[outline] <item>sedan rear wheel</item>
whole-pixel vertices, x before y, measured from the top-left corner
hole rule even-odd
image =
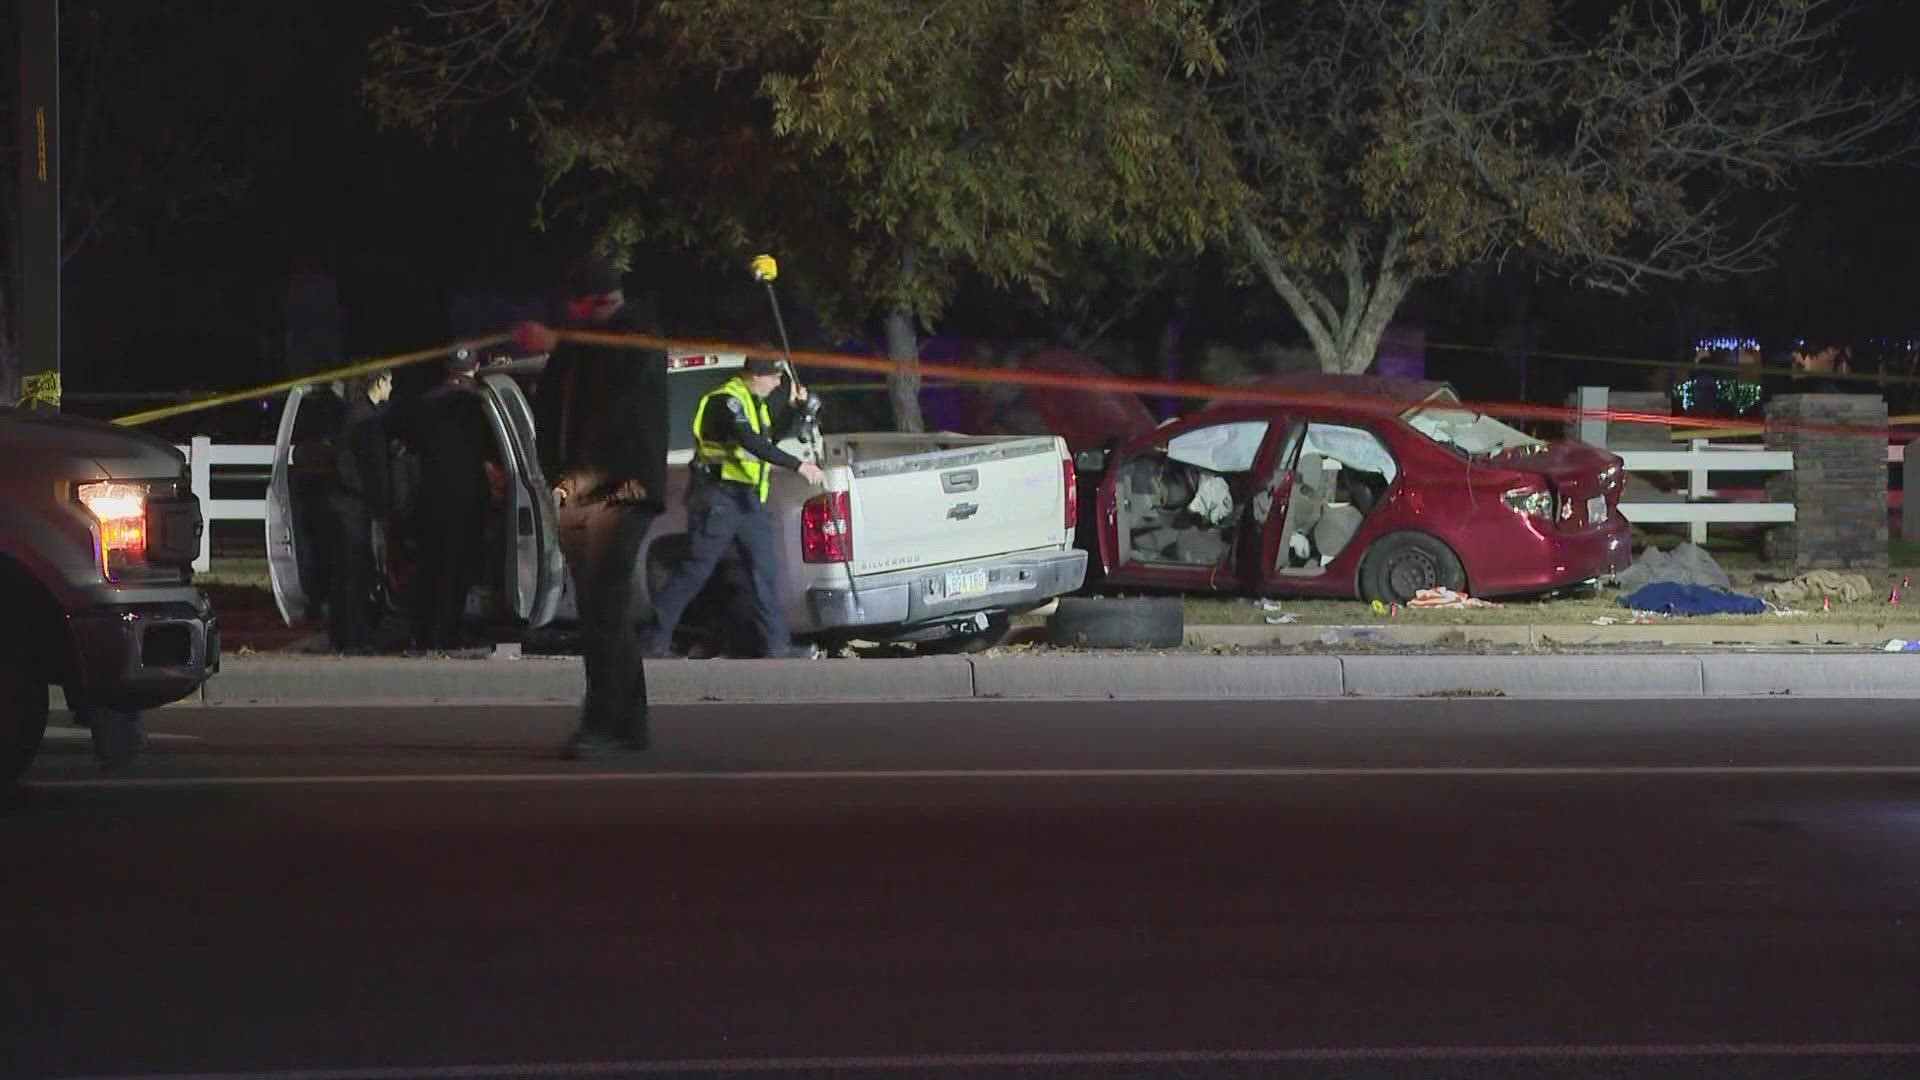
[[[1402,604],[1409,603],[1421,590],[1443,588],[1465,592],[1466,582],[1464,570],[1458,558],[1447,545],[1435,538],[1422,533],[1405,532],[1392,534],[1375,543],[1363,563],[1361,576],[1363,599]]]

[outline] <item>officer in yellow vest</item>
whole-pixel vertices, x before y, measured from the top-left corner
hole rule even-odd
[[[647,656],[667,656],[679,620],[727,552],[735,550],[742,556],[750,583],[756,623],[767,657],[812,656],[812,648],[791,646],[779,584],[779,559],[773,518],[766,505],[773,468],[797,470],[811,485],[822,483],[821,469],[780,449],[776,442],[786,434],[774,431],[766,398],[782,384],[781,370],[773,360],[750,358],[742,372],[702,398],[692,419],[696,448],[688,500],[689,557],[654,599],[654,622],[644,642]],[[805,389],[795,388],[792,403],[802,406],[808,398]],[[787,419],[798,419],[801,410],[795,409]]]

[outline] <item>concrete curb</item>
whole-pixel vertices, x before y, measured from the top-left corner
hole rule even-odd
[[[1815,697],[1920,697],[1920,655],[1777,653],[1762,655],[1638,652],[1603,654],[1523,656],[1348,654],[1249,656],[1158,654],[1001,656],[839,661],[666,661],[647,664],[650,699],[661,704],[742,703],[916,702],[974,700],[1247,700],[1498,695],[1541,698],[1732,697],[1791,694]],[[494,660],[312,657],[308,658],[234,658],[199,692],[175,707],[321,706],[330,707],[469,705],[573,706],[584,692],[584,669],[577,658]]]
[[[1341,625],[1193,625],[1186,628],[1186,645],[1203,648],[1291,648],[1323,644],[1323,635],[1376,637],[1401,646],[1599,647],[1629,645],[1696,647],[1735,646],[1880,646],[1891,638],[1920,638],[1920,624],[1811,622],[1785,620],[1768,624],[1694,624],[1671,622],[1601,626],[1578,624],[1453,624],[1423,622]]]

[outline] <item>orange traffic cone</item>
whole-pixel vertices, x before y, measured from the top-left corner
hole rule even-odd
[[[1830,596],[1823,596],[1823,612],[1831,612],[1831,605]]]
[[[1887,602],[1889,606],[1898,606],[1901,600],[1899,587],[1895,587],[1891,592]]]

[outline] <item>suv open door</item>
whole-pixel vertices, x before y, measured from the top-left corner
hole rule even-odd
[[[502,567],[501,614],[524,626],[541,627],[554,619],[567,573],[559,540],[558,516],[549,485],[539,463],[532,408],[523,391],[509,374],[488,372],[479,380],[503,465],[507,468],[502,519],[505,535],[501,550],[506,564]]]
[[[271,590],[283,622],[290,627],[302,626],[309,608],[309,599],[300,558],[306,531],[303,510],[298,504],[292,472],[292,458],[297,418],[303,401],[311,388],[301,385],[289,391],[277,431],[264,514],[265,537]]]

